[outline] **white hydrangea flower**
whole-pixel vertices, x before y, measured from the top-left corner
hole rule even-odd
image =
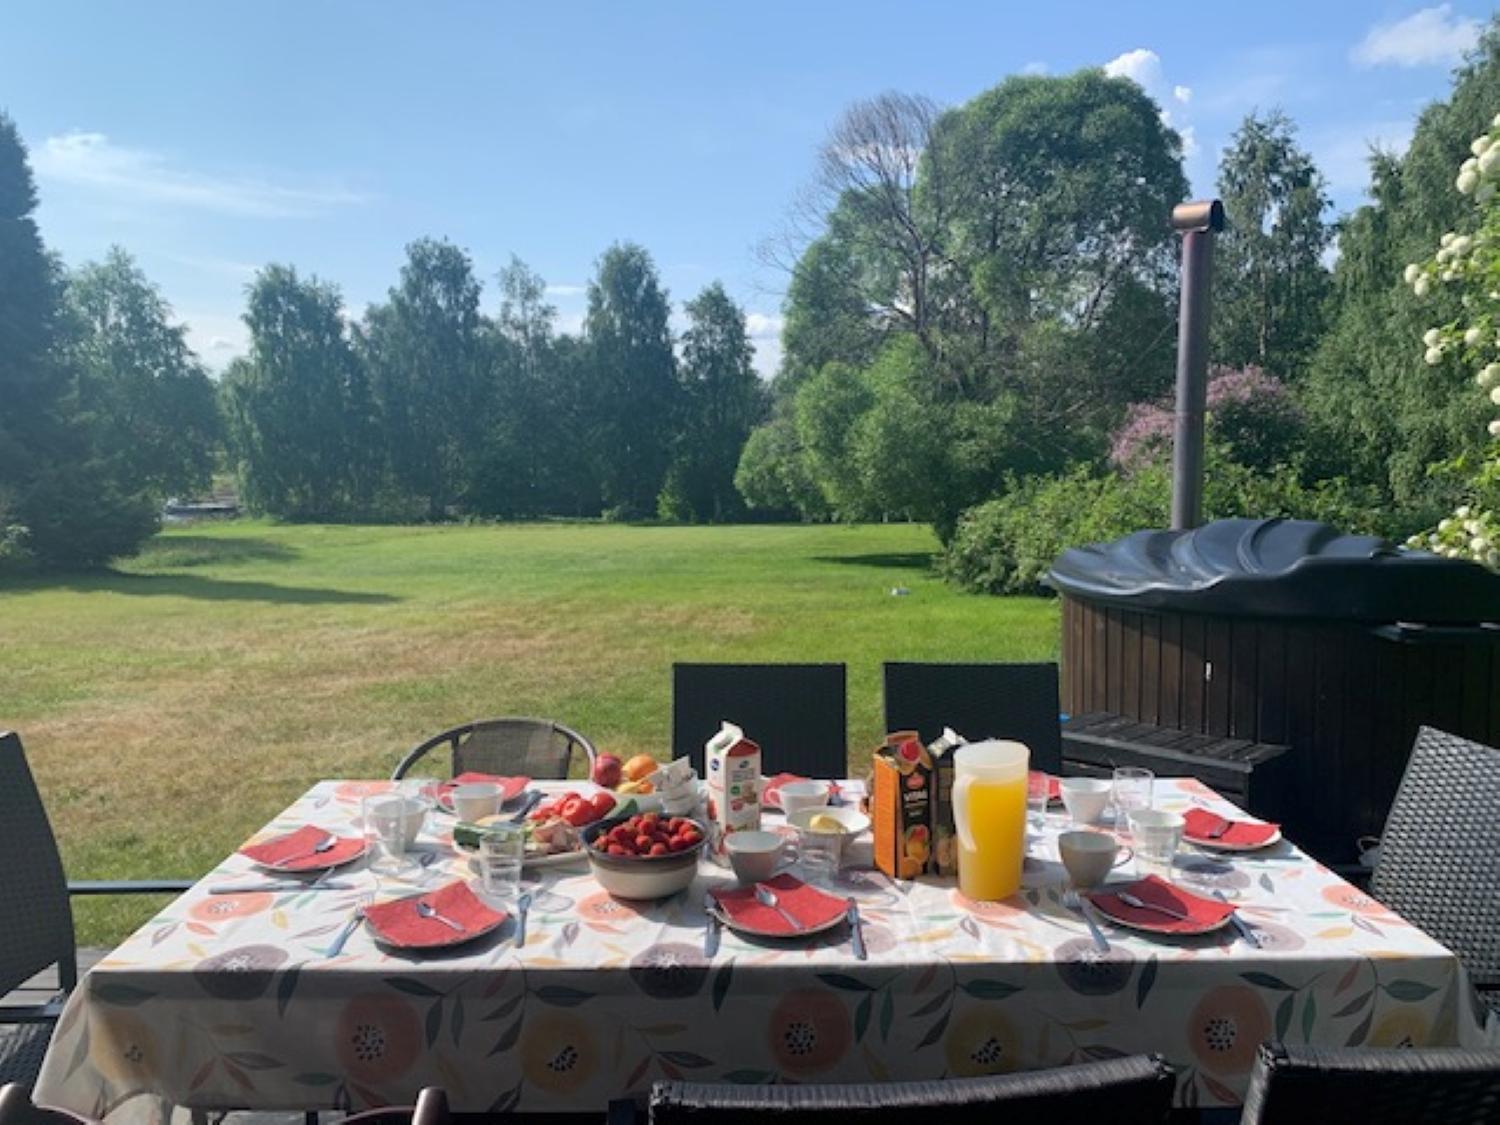
[[[1440,248],[1435,255],[1435,260],[1439,263],[1445,263],[1452,259],[1453,253],[1451,245]]]
[[[1493,437],[1500,438],[1500,419],[1496,419],[1489,422],[1487,427],[1489,434]]]
[[[1497,113],[1495,117],[1492,120],[1492,127],[1495,128],[1500,129],[1500,113]]]
[[[1460,258],[1467,254],[1473,246],[1473,239],[1469,236],[1465,235],[1461,235],[1450,244],[1449,249],[1453,258]]]
[[[1403,273],[1404,281],[1408,284],[1412,284],[1421,274],[1421,269],[1419,265],[1413,263],[1407,265]]]
[[[1422,339],[1425,346],[1430,348],[1439,346],[1441,341],[1441,330],[1436,327],[1431,327],[1424,332]]]
[[[1500,147],[1492,146],[1478,157],[1478,170],[1482,176],[1490,176],[1500,164]]]
[[[1454,530],[1455,526],[1455,521],[1451,518],[1443,518],[1438,525],[1438,532],[1441,534],[1447,534]]]
[[[1482,389],[1491,386],[1500,380],[1500,363],[1491,363],[1482,368],[1476,377],[1476,381]]]
[[[1463,505],[1455,509],[1454,515],[1460,519],[1468,519],[1473,515],[1472,508],[1468,505]]]
[[[1445,282],[1457,279],[1459,275],[1456,269],[1449,267],[1441,271],[1439,276],[1441,280]]]
[[[1500,386],[1495,386],[1490,391],[1490,399],[1495,405],[1500,406]]]
[[[1472,156],[1465,159],[1460,166],[1460,171],[1477,170],[1478,162],[1476,157]]]
[[[1441,363],[1443,358],[1443,352],[1441,348],[1437,347],[1429,347],[1424,354],[1424,359],[1427,365],[1431,366],[1435,366]]]
[[[1470,535],[1477,535],[1481,532],[1482,526],[1478,520],[1470,519],[1464,519],[1463,528],[1466,533]]]
[[[1430,279],[1425,274],[1418,277],[1413,284],[1414,292],[1417,297],[1425,297],[1430,291]]]
[[[1460,172],[1456,178],[1455,183],[1456,190],[1461,194],[1467,195],[1476,190],[1480,183],[1480,176],[1477,171],[1471,169]]]
[[[1487,134],[1482,134],[1471,141],[1470,150],[1476,157],[1481,155],[1491,147],[1491,141]]]
[[[1472,348],[1477,346],[1483,337],[1483,333],[1481,329],[1477,327],[1471,327],[1463,333],[1463,341],[1465,345]]]
[[[1447,247],[1457,236],[1456,232],[1448,231],[1441,236],[1439,243],[1440,247]]]
[[[1476,536],[1469,541],[1469,548],[1472,554],[1482,557],[1488,552],[1490,544],[1483,536]]]

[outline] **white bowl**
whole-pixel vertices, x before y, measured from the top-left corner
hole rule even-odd
[[[1113,783],[1106,779],[1066,777],[1059,781],[1062,800],[1074,823],[1086,825],[1098,824],[1110,800]]]
[[[399,825],[399,839],[394,841],[403,853],[413,847],[426,820],[427,806],[421,799],[395,794],[368,801],[366,807],[383,821]],[[374,825],[366,826],[373,830]]]
[[[829,782],[820,780],[805,780],[786,783],[779,788],[779,797],[782,809],[789,819],[793,814],[805,809],[822,808],[828,804],[830,789]]]
[[[475,823],[488,816],[496,815],[501,809],[503,792],[500,785],[488,782],[458,785],[451,791],[450,798],[453,811],[460,821]]]
[[[662,856],[613,856],[600,852],[592,846],[594,839],[619,821],[608,818],[582,830],[586,851],[594,877],[603,889],[616,897],[635,900],[661,899],[682,891],[691,884],[697,872],[699,859],[708,838],[706,825],[694,821],[701,838],[691,849]]]
[[[838,821],[841,826],[840,852],[847,848],[849,840],[863,832],[870,827],[870,820],[867,815],[853,808],[842,806],[834,807],[815,807],[803,809],[788,815],[787,823],[801,832],[811,832],[810,823],[813,818],[820,815],[830,817]]]

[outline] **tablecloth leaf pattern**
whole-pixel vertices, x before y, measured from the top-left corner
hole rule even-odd
[[[600,890],[585,867],[550,869],[528,884],[534,895],[525,949],[513,947],[513,926],[442,956],[408,958],[379,949],[361,929],[334,960],[323,951],[376,881],[360,864],[340,874],[357,885],[350,891],[208,894],[211,884],[244,880],[248,861],[233,856],[100,963],[70,998],[37,1087],[39,1100],[118,1121],[161,1121],[175,1110],[349,1108],[409,1102],[422,1085],[443,1084],[457,1110],[592,1111],[663,1078],[736,1083],[879,1081],[983,1075],[1161,1050],[1181,1073],[1177,1101],[1187,1107],[1238,1103],[1259,1041],[1275,1035],[1293,1042],[1391,1046],[1477,1043],[1478,1030],[1467,981],[1450,953],[1288,844],[1227,858],[1186,851],[1174,876],[1190,889],[1227,894],[1264,942],[1254,950],[1228,929],[1205,937],[1163,939],[1111,928],[1109,953],[1097,952],[1080,918],[1062,905],[1053,839],[1064,823],[1056,816],[1032,847],[1022,893],[1004,902],[971,902],[949,882],[896,883],[869,869],[846,870],[838,890],[859,900],[870,960],[856,961],[844,926],[795,944],[755,940],[726,931],[714,962],[703,959],[703,891],[731,877],[707,864],[688,892],[661,903],[623,903]],[[306,823],[356,833],[360,798],[390,783],[321,782],[262,833]],[[1237,811],[1196,780],[1159,781],[1158,806]],[[467,862],[436,837],[421,845],[444,850],[434,878],[468,877]],[[383,894],[411,890],[385,879]]]

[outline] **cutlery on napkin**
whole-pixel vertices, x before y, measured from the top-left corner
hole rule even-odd
[[[266,892],[271,893],[354,889],[355,884],[342,881],[321,881],[310,883],[279,881],[269,881],[254,883],[217,885],[209,889],[208,894],[217,895]]]

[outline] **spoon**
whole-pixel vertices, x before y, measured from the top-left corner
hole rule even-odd
[[[781,906],[777,895],[765,884],[757,883],[754,888],[755,897],[758,903],[774,910],[789,924],[794,931],[802,931],[805,927],[800,921]]]
[[[1119,891],[1114,894],[1125,904],[1134,908],[1151,910],[1165,915],[1179,921],[1189,921],[1189,916],[1182,912],[1151,902],[1147,901],[1128,891]]]
[[[526,939],[526,926],[528,912],[532,903],[532,892],[522,892],[517,901],[517,926],[514,941],[515,947],[519,949],[524,946]]]
[[[1086,922],[1097,950],[1102,953],[1108,953],[1110,949],[1109,943],[1096,923],[1087,904],[1075,890],[1069,889],[1064,892],[1062,901],[1066,907],[1079,913]]]
[[[347,922],[325,952],[325,957],[330,958],[338,957],[354,931],[364,919],[366,907],[370,900],[368,896],[356,906]]]
[[[329,833],[313,847],[306,851],[288,856],[266,866],[276,869],[284,869],[287,864],[300,861],[309,857],[325,853],[333,849],[337,841],[335,836]]]
[[[456,932],[461,933],[467,932],[465,927],[441,913],[429,902],[419,899],[416,904],[417,913],[424,918],[439,921]]]

